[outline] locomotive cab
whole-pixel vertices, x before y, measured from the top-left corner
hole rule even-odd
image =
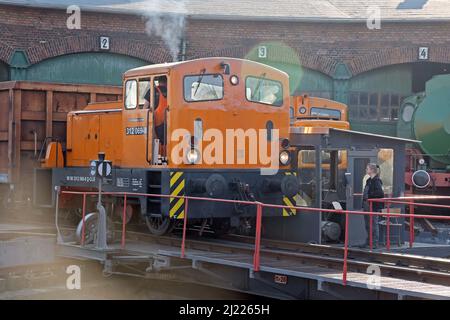
[[[311,97],[307,95],[295,96],[291,98],[293,109],[291,122],[294,127],[303,127],[307,128],[320,127],[334,128],[346,130],[350,130],[350,125],[348,121],[348,107],[344,104],[336,101],[315,97]],[[303,150],[299,154],[299,168],[306,169],[314,169],[314,152],[312,151]],[[344,150],[338,152],[338,168],[343,171],[347,166],[346,151]],[[322,168],[329,171],[330,167],[331,156],[329,152],[323,151],[323,158],[324,162]]]
[[[305,94],[291,97],[291,125],[294,127],[301,127],[307,130],[312,130],[317,127],[334,128],[346,130],[350,129],[348,118],[348,109],[345,104],[323,98],[309,96]],[[335,150],[332,152],[328,150],[322,150],[322,171],[324,176],[322,181],[327,197],[325,206],[329,207],[333,201],[343,201],[345,194],[343,188],[338,186],[344,186],[344,173],[347,167],[347,154],[346,150]],[[314,202],[314,182],[313,177],[316,163],[314,150],[301,150],[298,154],[298,167],[302,173],[299,177],[302,188],[301,192],[303,203],[309,205]]]

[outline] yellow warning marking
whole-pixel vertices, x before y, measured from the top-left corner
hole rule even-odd
[[[170,186],[173,186],[178,180],[181,176],[182,176],[183,172],[177,172],[171,177],[170,182]]]
[[[294,207],[294,205],[289,198],[285,197],[284,196],[283,200],[285,204],[286,205],[292,207]],[[296,209],[294,208],[287,208],[289,209],[284,208],[283,210],[283,214],[284,216],[284,211],[286,211],[286,213],[289,217],[288,211],[286,210],[290,210],[292,215],[295,215],[296,213]]]
[[[176,203],[170,210],[170,217],[173,217],[177,211],[184,203],[184,199],[182,198],[180,198]]]
[[[290,200],[289,198],[285,197],[284,196],[283,201],[284,201],[286,205],[294,207],[292,206],[294,206]],[[288,208],[291,209],[292,211],[292,208]]]
[[[182,211],[181,212],[178,216],[177,219],[184,219],[184,210]]]
[[[183,189],[184,189],[185,185],[185,180],[182,180],[175,190],[171,193],[171,196],[178,196]],[[175,199],[179,199],[177,198],[170,198],[170,202],[171,202]]]

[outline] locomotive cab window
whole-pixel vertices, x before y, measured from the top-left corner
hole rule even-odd
[[[128,109],[135,109],[137,106],[137,81],[135,80],[128,80],[125,85],[125,108]]]
[[[299,163],[306,164],[314,164],[315,162],[315,151],[313,150],[303,150],[299,152]],[[322,150],[321,153],[322,160],[322,164],[330,164],[331,155],[329,151],[326,151]],[[338,152],[338,164],[342,164],[342,152],[340,149]]]
[[[220,100],[224,97],[224,86],[223,79],[222,75],[218,74],[199,74],[201,75],[188,76],[184,77],[184,97],[185,101],[190,102]]]
[[[283,89],[282,84],[278,81],[263,78],[253,77],[250,76],[246,78],[246,97],[248,101],[280,107],[283,103]]]
[[[158,109],[160,105],[164,105],[164,108],[167,103],[168,92],[167,81],[167,76],[163,75],[159,76],[155,76],[153,79],[153,101],[152,106],[154,110]]]
[[[150,105],[150,95],[151,97],[150,88],[150,81],[149,77],[144,79],[140,79],[139,82],[139,108],[142,109],[148,109]]]
[[[322,117],[331,118],[336,120],[340,120],[341,118],[341,113],[339,110],[333,109],[324,108],[312,107],[311,110],[311,116],[314,117]]]

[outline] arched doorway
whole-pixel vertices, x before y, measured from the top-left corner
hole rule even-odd
[[[350,121],[353,129],[357,130],[396,136],[396,124],[398,120],[399,113],[399,109],[403,100],[415,93],[421,92],[425,90],[426,82],[436,75],[450,73],[450,64],[433,62],[413,62],[407,63],[391,65],[371,70],[357,75],[350,79],[348,93],[348,101]]]
[[[426,82],[436,75],[443,74],[450,74],[450,63],[424,62],[418,62],[412,64],[412,92],[416,93],[425,91],[425,86]]]
[[[137,58],[124,55],[111,53],[88,52],[82,53],[70,54],[47,59],[26,69],[25,75],[23,80],[50,82],[75,83],[81,83],[107,85],[121,85],[122,79],[122,74],[126,71],[133,68],[145,65],[150,63]]]

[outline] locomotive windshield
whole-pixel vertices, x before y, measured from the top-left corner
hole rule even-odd
[[[315,151],[313,150],[301,150],[299,154],[301,161],[298,161],[304,164],[314,164],[315,162]],[[321,153],[322,153],[321,158],[322,156],[322,164],[330,164],[330,162],[331,156],[329,151],[326,151],[322,150]],[[342,151],[338,149],[338,163],[341,164],[342,162]]]
[[[339,110],[333,109],[324,108],[312,107],[311,110],[311,116],[316,117],[323,117],[330,118],[338,120],[342,119],[341,118],[341,113]]]
[[[223,79],[222,75],[218,74],[205,75],[201,74],[201,75],[186,76],[184,79],[184,99],[188,102],[204,101],[219,100],[223,98],[224,92],[224,86]]]
[[[278,81],[262,78],[252,77],[250,76],[246,78],[246,96],[247,100],[254,102],[271,105],[279,107],[283,104],[283,91],[282,84]]]

